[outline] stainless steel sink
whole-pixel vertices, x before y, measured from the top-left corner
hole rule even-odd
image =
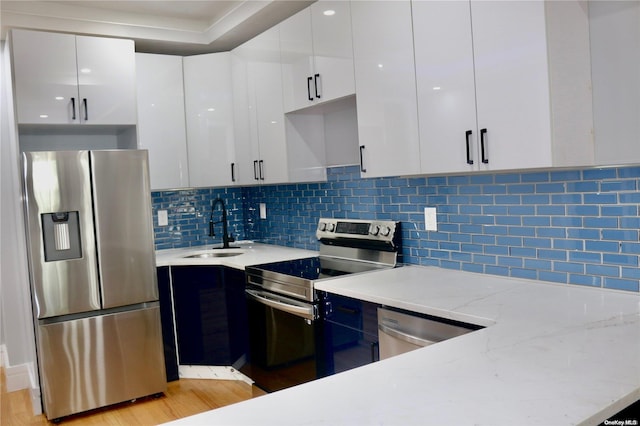
[[[203,259],[210,258],[220,258],[237,256],[243,254],[245,250],[221,249],[215,249],[201,252],[184,256],[184,258],[199,258]]]

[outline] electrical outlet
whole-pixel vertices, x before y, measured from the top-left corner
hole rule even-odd
[[[158,226],[167,226],[168,224],[168,214],[167,210],[158,210],[157,214],[158,218]]]
[[[425,230],[430,231],[437,231],[437,212],[435,207],[425,207],[424,209],[425,221]]]
[[[266,219],[267,217],[266,204],[264,203],[260,203],[259,206],[259,215],[260,219]]]

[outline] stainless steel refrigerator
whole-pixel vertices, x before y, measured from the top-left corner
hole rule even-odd
[[[49,419],[57,419],[71,414],[166,391],[166,382],[156,276],[147,150],[112,150],[104,151],[23,152],[23,169],[31,288],[37,344],[37,355],[44,412]]]

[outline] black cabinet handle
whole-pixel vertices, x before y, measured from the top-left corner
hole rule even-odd
[[[349,315],[356,315],[360,314],[361,311],[359,309],[351,308],[343,306],[338,306],[336,309],[336,310]]]
[[[489,163],[488,157],[486,156],[485,149],[485,136],[487,132],[486,128],[480,130],[481,142],[481,155],[482,163],[487,164]]]
[[[231,168],[231,181],[234,182],[236,181],[235,176],[235,164],[233,161],[230,166]]]
[[[76,106],[75,97],[73,97],[71,98],[72,114],[72,120],[76,120],[77,119],[76,110]]]
[[[258,168],[258,160],[254,160],[254,178],[255,180],[259,180],[257,168]]]
[[[377,342],[373,342],[370,344],[371,354],[371,362],[374,362],[379,361],[379,342],[375,341]]]
[[[471,130],[467,130],[465,134],[466,140],[466,154],[467,164],[472,165],[474,164],[474,162],[471,158],[470,153],[470,136],[472,135],[472,131]]]
[[[363,151],[365,148],[365,146],[364,145],[360,145],[359,149],[360,155],[360,171],[364,173],[366,173],[366,169],[364,168],[363,159]]]
[[[320,78],[320,74],[315,74],[314,77],[315,95],[318,100],[319,98],[320,100],[321,96],[318,90],[318,79]]]
[[[309,101],[313,101],[313,98],[311,92],[310,84],[313,78],[314,77],[308,77],[307,79],[307,83],[308,99]]]
[[[84,116],[84,120],[87,121],[88,121],[88,108],[87,99],[85,98],[83,98],[83,102]]]
[[[264,162],[263,160],[259,160],[259,176],[260,180],[264,180],[263,168]]]

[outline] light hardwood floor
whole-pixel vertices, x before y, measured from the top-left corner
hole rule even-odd
[[[219,380],[202,380],[184,379],[179,381],[169,383],[167,393],[159,398],[147,397],[132,403],[128,402],[83,414],[66,417],[62,422],[63,425],[125,425],[129,426],[138,425],[155,425],[263,395],[266,393],[258,388],[239,381]],[[4,369],[0,367],[0,425],[5,426],[40,425],[50,425],[44,415],[36,416],[32,415],[32,409],[28,391],[24,390],[8,393],[6,389]]]

